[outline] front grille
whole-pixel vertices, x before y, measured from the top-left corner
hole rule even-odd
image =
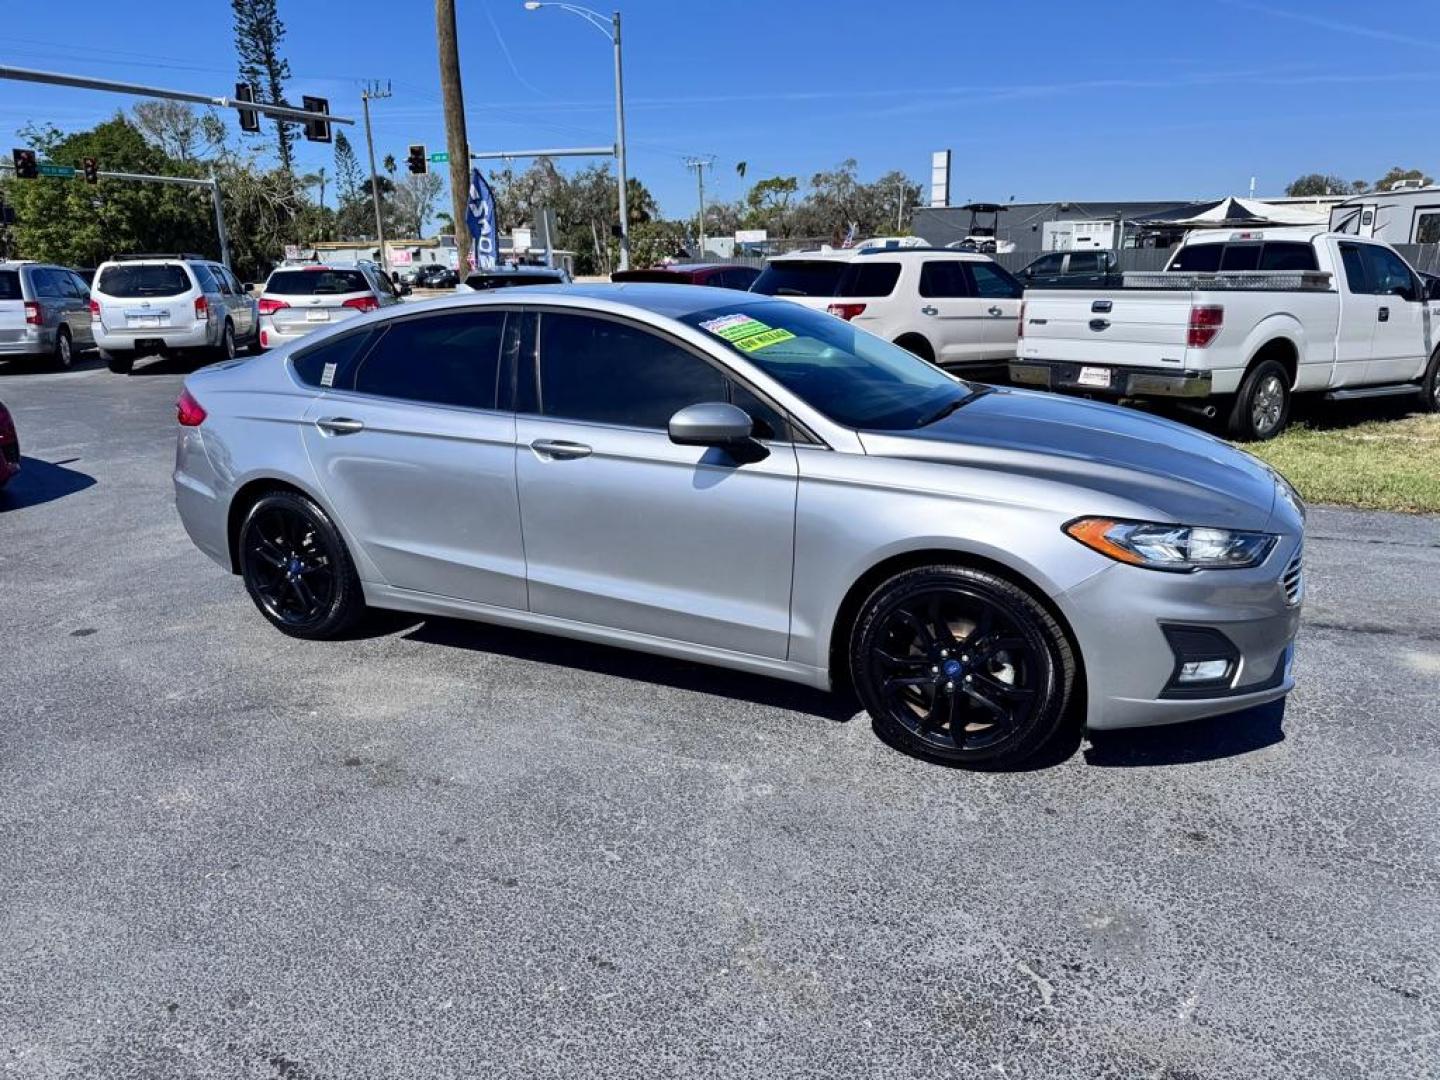
[[[1294,607],[1299,604],[1303,596],[1304,586],[1304,579],[1302,559],[1304,549],[1298,549],[1287,566],[1282,579],[1282,586],[1284,590],[1287,604]]]

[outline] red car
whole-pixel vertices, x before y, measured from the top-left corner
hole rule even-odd
[[[4,487],[12,477],[19,472],[21,456],[18,435],[12,417],[4,405],[0,402],[0,488]]]
[[[611,282],[635,282],[687,284],[729,288],[747,292],[760,271],[756,268],[738,264],[678,264],[673,266],[636,270],[615,271],[611,276]]]

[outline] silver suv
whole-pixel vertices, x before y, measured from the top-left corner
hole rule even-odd
[[[225,266],[196,255],[146,255],[122,255],[99,266],[91,292],[90,308],[95,340],[113,373],[128,374],[138,356],[156,352],[165,356],[196,351],[217,359],[233,358],[240,348],[258,345],[259,317],[257,302]]]
[[[0,262],[0,359],[18,357],[50,360],[59,369],[69,369],[76,353],[93,348],[95,344],[91,329],[90,290],[79,275],[63,267],[33,262]]]
[[[388,275],[376,264],[366,261],[345,263],[306,264],[299,266],[283,266],[273,271],[263,288],[258,307],[261,321],[260,343],[263,348],[277,348],[310,332],[401,301]]]

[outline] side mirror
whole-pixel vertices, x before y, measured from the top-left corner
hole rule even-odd
[[[1390,289],[1390,293],[1403,299],[1408,301],[1416,299],[1413,288],[1407,284],[1397,284]]]
[[[668,424],[669,438],[674,444],[688,446],[731,447],[748,442],[751,438],[754,422],[748,414],[733,404],[722,402],[706,402],[685,407],[674,414]]]
[[[1435,300],[1440,300],[1440,277],[1431,277],[1426,279],[1426,295],[1428,299]]]

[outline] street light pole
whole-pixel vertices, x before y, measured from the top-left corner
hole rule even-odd
[[[620,242],[619,269],[628,269],[630,265],[630,243],[628,217],[628,181],[626,165],[626,142],[624,121],[621,16],[619,11],[614,11],[607,27],[605,17],[594,10],[577,5],[546,0],[525,0],[524,8],[533,12],[543,7],[555,7],[579,16],[598,29],[610,39],[613,44],[616,121],[616,140],[613,150],[617,163]]]
[[[388,272],[388,262],[385,244],[384,228],[375,162],[369,105],[370,99],[383,99],[392,96],[389,88],[381,90],[378,84],[371,82],[362,91],[362,100],[371,178],[372,199],[376,224],[380,266]]]

